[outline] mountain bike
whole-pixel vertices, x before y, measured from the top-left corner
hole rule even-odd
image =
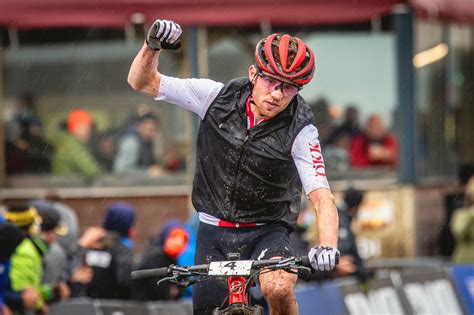
[[[249,289],[255,282],[255,278],[261,274],[277,270],[284,270],[288,272],[297,274],[300,271],[311,272],[312,268],[309,260],[307,256],[278,259],[260,260],[239,260],[240,256],[236,253],[232,253],[228,255],[228,261],[217,261],[206,264],[187,266],[180,266],[172,265],[160,268],[143,270],[137,270],[132,272],[132,279],[136,280],[141,279],[160,278],[157,285],[163,282],[168,282],[173,283],[181,287],[187,287],[198,282],[205,281],[211,277],[222,277],[227,278],[228,290],[228,297],[223,302],[221,306],[213,310],[213,315],[225,314],[226,315],[236,314],[243,315],[263,315],[263,308],[259,305],[251,305]],[[228,305],[224,304],[228,299]]]

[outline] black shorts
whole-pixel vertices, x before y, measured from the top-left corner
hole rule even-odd
[[[294,255],[289,236],[289,230],[285,224],[281,223],[272,223],[254,227],[241,227],[237,228],[229,227],[221,227],[200,223],[197,234],[197,238],[195,264],[204,264],[214,261],[222,261],[228,260],[227,253],[240,253],[240,260],[246,260],[269,259],[273,257],[289,257]],[[228,295],[228,291],[226,279],[211,278],[193,286],[193,302],[194,314],[212,314],[212,310],[217,307],[222,305]]]

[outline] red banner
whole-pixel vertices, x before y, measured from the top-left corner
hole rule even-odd
[[[183,25],[256,26],[263,21],[276,25],[307,25],[340,24],[366,21],[390,13],[394,4],[406,1],[398,0],[298,0],[196,0],[66,0],[0,0],[0,26],[12,26],[20,29],[33,28],[78,27],[122,27],[131,23],[133,17],[143,18],[146,24],[150,24],[157,18],[172,19]]]

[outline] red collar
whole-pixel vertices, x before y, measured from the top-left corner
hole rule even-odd
[[[247,122],[247,128],[249,129],[262,122],[266,121],[266,119],[262,119],[258,121],[257,120],[254,114],[251,109],[251,105],[250,96],[249,96],[246,103]]]

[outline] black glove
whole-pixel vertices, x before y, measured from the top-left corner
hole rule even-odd
[[[180,38],[182,33],[181,27],[176,23],[172,21],[168,20],[161,20],[157,19],[149,29],[146,39],[146,42],[149,48],[157,51],[162,49],[178,50],[181,46]]]

